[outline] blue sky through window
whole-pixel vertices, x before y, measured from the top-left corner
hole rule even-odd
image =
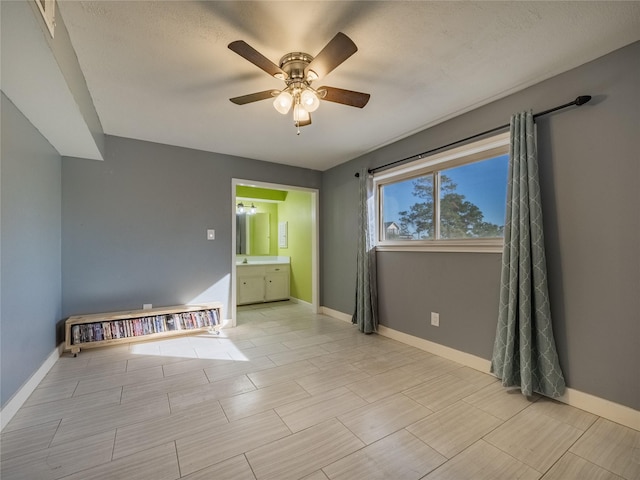
[[[484,215],[484,221],[498,225],[504,225],[508,167],[508,155],[505,154],[494,158],[440,171],[442,175],[446,175],[457,185],[456,192],[465,196],[466,200],[478,206]],[[384,207],[383,216],[384,222],[399,221],[399,211],[407,210],[415,203],[425,201],[413,196],[413,179],[384,186]]]

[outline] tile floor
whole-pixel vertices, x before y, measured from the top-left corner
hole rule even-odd
[[[224,330],[221,336],[202,335],[83,351],[77,358],[63,355],[1,434],[1,476],[3,480],[93,479],[196,480],[267,479],[429,479],[550,479],[640,480],[640,432],[545,398],[526,399],[517,391],[506,391],[494,377],[380,336],[361,334],[349,323],[310,313],[306,306],[285,302],[266,306],[239,308],[239,327]]]

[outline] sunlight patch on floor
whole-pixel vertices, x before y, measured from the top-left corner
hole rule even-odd
[[[145,355],[175,357],[201,359],[212,359],[234,361],[249,361],[242,351],[231,339],[212,334],[203,334],[195,336],[188,336],[157,341],[139,343],[130,345],[130,353],[138,355]]]

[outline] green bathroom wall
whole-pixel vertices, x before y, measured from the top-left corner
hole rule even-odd
[[[310,303],[312,303],[312,193],[297,191],[289,191],[286,200],[278,204],[277,222],[288,222],[288,248],[278,248],[278,255],[291,257],[291,297]],[[274,235],[277,243],[277,224]]]
[[[286,191],[277,190],[241,185],[236,185],[236,196],[253,199],[259,199],[277,201],[284,201],[287,197],[288,192]]]

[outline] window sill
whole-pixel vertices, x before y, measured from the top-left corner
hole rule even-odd
[[[457,240],[420,242],[416,241],[410,243],[404,242],[389,242],[379,243],[376,247],[376,251],[383,252],[449,252],[502,254],[503,250],[503,239],[488,239],[486,240]]]

